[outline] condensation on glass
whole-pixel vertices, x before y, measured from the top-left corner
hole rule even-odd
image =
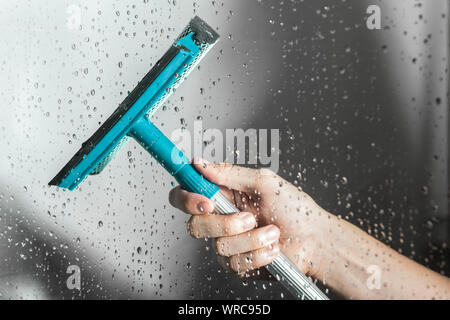
[[[238,278],[224,271],[217,262],[210,241],[191,239],[186,233],[185,216],[168,205],[167,196],[175,181],[134,142],[129,142],[99,177],[90,177],[73,193],[46,185],[68,159],[108,116],[161,56],[191,18],[197,14],[217,28],[222,39],[152,119],[167,135],[181,127],[192,130],[195,121],[201,121],[203,128],[276,128],[280,130],[280,161],[278,174],[307,192],[327,210],[337,213],[403,254],[445,275],[449,276],[448,219],[448,60],[449,37],[447,1],[376,1],[382,11],[381,30],[368,30],[365,21],[369,1],[274,1],[268,0],[234,1],[113,1],[101,4],[88,1],[60,2],[42,0],[30,2],[2,1],[0,13],[0,97],[2,102],[0,124],[0,298],[168,298],[291,299],[290,294],[277,283]],[[332,293],[318,284],[332,299]]]

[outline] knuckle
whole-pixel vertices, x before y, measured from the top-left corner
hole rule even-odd
[[[230,170],[230,167],[231,165],[227,163],[222,163],[224,164],[217,164],[216,167],[218,169],[217,172],[217,183],[220,184],[224,184],[226,180],[226,178]]]
[[[260,168],[255,170],[257,170],[255,185],[258,189],[266,187],[269,185],[273,182],[273,175],[269,169],[265,168]]]
[[[223,168],[223,170],[222,170],[224,174],[230,174],[234,167],[234,164],[228,163],[224,163]]]

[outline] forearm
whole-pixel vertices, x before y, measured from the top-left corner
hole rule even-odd
[[[332,215],[329,215],[320,227],[322,236],[318,238],[320,249],[315,257],[318,267],[314,276],[345,298],[360,299],[450,299],[450,279],[428,269],[393,250],[355,226]]]

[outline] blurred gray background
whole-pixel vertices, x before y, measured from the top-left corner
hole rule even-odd
[[[299,185],[326,209],[341,215],[407,256],[449,276],[448,151],[448,112],[449,2],[445,0],[423,1],[410,0],[274,1],[269,0],[227,1],[30,1],[1,1],[0,15],[0,299],[155,298],[232,299],[291,298],[278,284],[240,280],[220,269],[208,242],[189,238],[185,232],[187,216],[168,206],[167,195],[175,181],[134,142],[130,141],[100,176],[89,177],[76,191],[71,192],[47,186],[48,182],[117,106],[167,49],[192,17],[198,15],[216,28],[221,40],[152,119],[167,135],[181,125],[191,129],[195,119],[202,117],[204,128],[280,128],[280,175]],[[365,23],[367,7],[373,3],[381,7],[381,30],[369,30]],[[66,270],[71,264],[81,267],[81,291],[67,289]]]

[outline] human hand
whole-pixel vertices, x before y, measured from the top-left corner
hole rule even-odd
[[[242,275],[268,264],[277,257],[280,249],[304,274],[313,275],[317,253],[317,245],[321,236],[320,223],[330,215],[316,204],[309,196],[268,169],[253,169],[221,163],[209,163],[202,159],[194,161],[193,165],[204,177],[220,186],[223,194],[238,207],[241,212],[229,215],[219,215],[211,214],[214,210],[214,202],[204,196],[186,191],[179,186],[174,188],[169,195],[170,203],[181,210],[192,215],[188,223],[188,230],[193,237],[200,238],[214,238],[214,248],[221,258],[221,262],[238,274]]]
[[[219,185],[223,194],[242,211],[227,216],[210,214],[214,211],[214,202],[203,196],[188,192],[178,187],[171,190],[169,200],[172,205],[192,215],[188,224],[188,231],[196,238],[214,238],[214,247],[224,265],[240,275],[261,276],[258,268],[268,264],[276,258],[280,250],[305,274],[321,281],[344,298],[361,299],[449,299],[450,280],[444,276],[432,271],[396,252],[357,227],[329,213],[317,205],[308,195],[269,170],[263,169],[251,169],[222,163],[216,164],[207,163],[203,160],[196,160],[193,165],[207,179]],[[374,266],[383,271],[383,286],[373,291],[367,284],[368,278],[367,268]]]

